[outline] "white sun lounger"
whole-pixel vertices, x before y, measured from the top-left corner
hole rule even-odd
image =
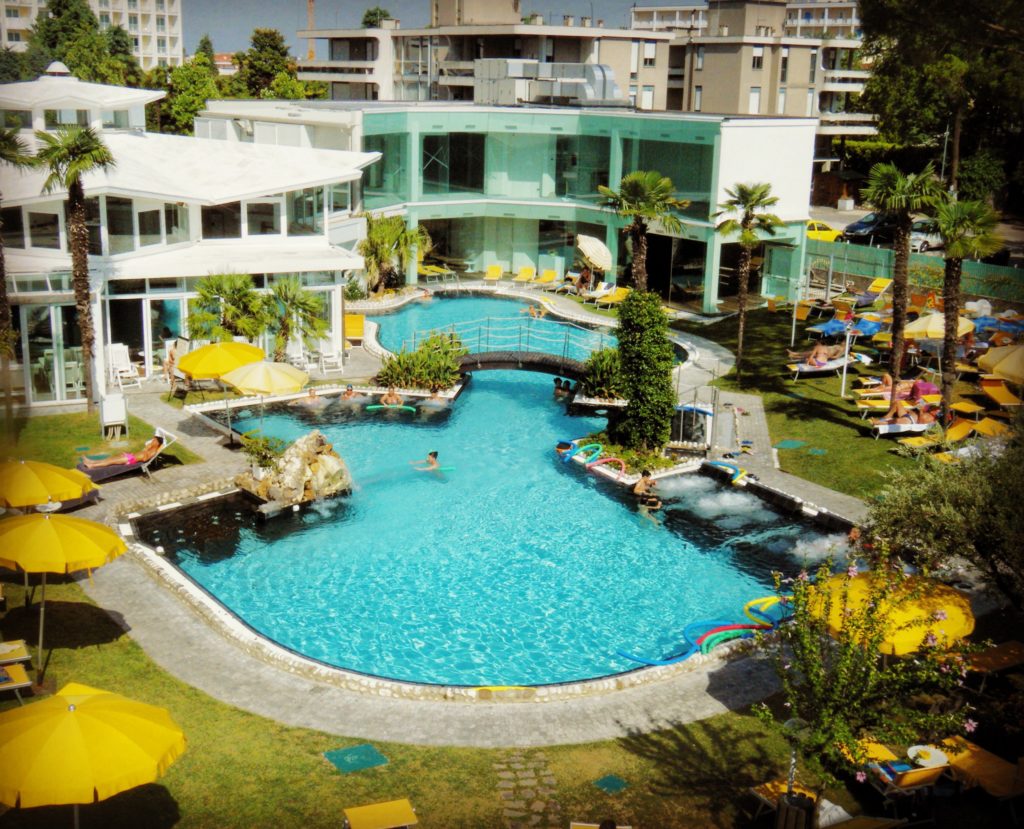
[[[874,436],[876,439],[881,436],[913,434],[918,434],[923,433],[937,426],[937,422],[932,422],[928,423],[915,423],[911,424],[901,423],[877,424],[873,425]]]

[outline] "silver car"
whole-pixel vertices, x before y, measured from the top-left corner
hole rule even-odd
[[[933,219],[918,219],[913,222],[910,237],[910,247],[912,251],[923,252],[944,247],[944,242],[938,228],[937,222]]]

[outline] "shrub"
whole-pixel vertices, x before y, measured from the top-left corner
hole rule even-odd
[[[633,290],[620,305],[618,334],[623,396],[629,401],[623,417],[614,427],[611,437],[628,448],[649,450],[660,449],[669,439],[675,401],[671,379],[674,357],[672,345],[668,339],[668,322],[657,294]]]
[[[628,448],[614,442],[607,432],[598,432],[588,436],[584,442],[589,443],[593,442],[602,444],[603,450],[602,457],[617,457],[625,463],[628,473],[637,474],[645,469],[655,471],[661,469],[667,469],[676,464],[675,460],[662,454],[660,450],[640,450]]]
[[[965,159],[961,163],[958,180],[960,200],[976,200],[991,204],[1007,185],[1004,160],[989,149],[982,149]]]
[[[404,349],[386,360],[377,375],[377,382],[381,385],[405,388],[448,389],[455,385],[460,375],[460,358],[468,352],[457,335],[435,332],[414,351],[410,352]]]
[[[266,436],[252,431],[241,435],[242,450],[252,465],[261,468],[268,469],[273,467],[278,458],[280,458],[287,446],[286,442],[278,438]]]
[[[349,281],[344,290],[344,299],[350,301],[359,301],[366,298],[367,294],[361,283],[358,279],[353,278]]]
[[[585,364],[585,373],[581,383],[583,393],[588,396],[599,398],[620,398],[623,392],[623,383],[621,375],[621,366],[618,350],[614,348],[606,348],[593,352]]]

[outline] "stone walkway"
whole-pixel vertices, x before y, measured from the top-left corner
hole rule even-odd
[[[498,784],[499,794],[503,802],[503,815],[508,829],[528,829],[535,826],[544,829],[562,829],[561,805],[554,799],[557,782],[547,763],[545,755],[540,752],[529,753],[517,752],[510,755],[507,759],[493,764],[499,780]]]

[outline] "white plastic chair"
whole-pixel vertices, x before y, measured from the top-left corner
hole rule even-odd
[[[126,387],[141,387],[141,377],[136,366],[131,361],[128,346],[121,343],[115,343],[107,346],[107,358],[112,376],[122,390]]]
[[[328,340],[321,340],[319,352],[319,371],[325,375],[332,371],[344,372],[343,356],[342,352],[338,349]]]

